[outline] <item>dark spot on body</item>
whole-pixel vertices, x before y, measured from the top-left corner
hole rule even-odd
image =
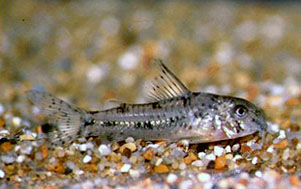
[[[153,130],[153,126],[150,122],[146,121],[148,122],[144,122],[144,125],[145,129]]]
[[[109,142],[112,142],[114,138],[114,133],[110,132],[111,133],[108,133],[106,137]]]
[[[152,107],[153,109],[157,109],[161,108],[161,106],[159,102],[154,102],[153,104],[152,102]]]
[[[67,175],[73,172],[73,170],[71,168],[67,167],[66,168],[64,172],[65,175]]]
[[[47,133],[51,132],[55,130],[55,126],[51,125],[47,123],[46,123],[42,125],[41,124],[41,128],[43,133]]]
[[[84,125],[85,126],[91,125],[95,124],[96,121],[93,119],[89,119],[91,120],[85,120]]]

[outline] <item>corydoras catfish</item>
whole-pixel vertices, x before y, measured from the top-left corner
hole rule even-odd
[[[95,136],[99,137],[104,141],[121,141],[131,136],[138,139],[154,141],[159,140],[164,140],[169,142],[186,141],[190,143],[204,143],[237,138],[252,134],[258,131],[262,139],[262,143],[258,146],[262,147],[267,127],[263,111],[252,103],[244,99],[230,96],[226,96],[201,92],[191,92],[159,59],[154,62],[159,69],[156,77],[148,85],[150,101],[146,103],[138,104],[120,103],[117,107],[100,111],[87,111],[72,104],[66,102],[46,92],[33,90],[27,92],[28,97],[43,113],[49,117],[55,127],[54,131],[50,133],[49,138],[52,143],[58,145],[67,145],[81,137],[86,137]]]

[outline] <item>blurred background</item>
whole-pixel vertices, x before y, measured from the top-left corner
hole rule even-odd
[[[91,109],[97,109],[108,99],[114,98],[129,102],[141,101],[143,81],[148,78],[152,58],[159,58],[178,75],[188,87],[195,91],[207,91],[240,96],[259,102],[258,94],[269,93],[286,90],[276,86],[288,84],[288,91],[293,94],[299,94],[300,88],[289,88],[299,84],[301,69],[301,4],[296,1],[269,1],[268,3],[248,1],[178,1],[95,1],[23,0],[1,1],[1,55],[2,59],[0,63],[1,73],[0,79],[1,95],[0,100],[11,103],[17,99],[27,90],[32,88],[46,90],[60,97],[68,98],[80,106]],[[272,92],[265,87],[257,86],[273,86]]]

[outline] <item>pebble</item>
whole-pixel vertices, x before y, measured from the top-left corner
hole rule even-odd
[[[119,59],[118,61],[119,67],[120,65],[123,69],[128,70],[134,69],[138,64],[138,58],[135,54],[130,52],[128,52],[124,53]]]
[[[5,176],[5,172],[0,169],[0,178],[4,178]]]
[[[214,155],[217,156],[221,156],[225,154],[225,149],[219,146],[214,146]]]
[[[125,142],[127,143],[131,143],[135,142],[135,139],[133,137],[130,137],[126,138]]]
[[[138,170],[134,170],[132,168],[129,172],[130,176],[134,178],[138,178],[140,176],[140,172]]]
[[[0,103],[0,115],[2,115],[5,111],[5,110],[4,106]]]
[[[2,152],[7,152],[11,150],[12,148],[12,146],[10,142],[5,142],[1,144],[0,148]]]
[[[149,161],[153,159],[155,155],[155,154],[152,149],[153,148],[148,148],[144,154],[143,155],[144,159],[149,160]]]
[[[234,162],[243,158],[241,155],[238,154],[234,156],[233,160]]]
[[[179,168],[181,170],[182,170],[186,169],[187,165],[184,163],[180,163]]]
[[[25,156],[23,155],[19,155],[16,160],[18,163],[22,163],[25,159]]]
[[[255,174],[255,176],[260,177],[262,177],[262,172],[260,171],[256,171]]]
[[[22,134],[24,135],[20,135],[20,140],[25,141],[31,141],[35,140],[34,136],[31,134]]]
[[[284,130],[280,130],[279,132],[279,136],[276,138],[281,139],[285,139],[286,137],[285,131]]]
[[[132,152],[136,151],[137,147],[136,148],[136,144],[131,142],[132,143],[126,143],[120,147],[120,151],[123,152],[124,152],[124,151],[126,148],[130,150]]]
[[[92,157],[88,155],[86,155],[83,159],[83,163],[89,163],[92,159]]]
[[[267,152],[272,153],[274,152],[274,148],[272,144],[271,146],[268,147]]]
[[[111,150],[107,145],[103,144],[101,144],[98,149],[100,156],[106,156],[110,154],[111,154],[112,151]]]
[[[171,173],[167,176],[167,182],[170,184],[174,183],[178,178],[179,177],[175,174]]]
[[[281,141],[280,142],[273,145],[275,147],[273,148],[279,149],[283,149],[287,147],[288,146],[288,142],[287,139],[285,139]]]
[[[211,177],[210,174],[206,173],[199,173],[197,176],[198,180],[201,182],[208,182],[209,181]]]
[[[17,127],[19,127],[21,125],[22,119],[19,117],[13,117],[12,120],[13,125]]]
[[[222,169],[227,165],[226,160],[226,156],[224,155],[222,156],[220,156],[216,158],[215,163],[215,169],[219,170]]]
[[[87,145],[85,144],[80,144],[79,146],[79,150],[82,152],[86,151],[87,149]]]
[[[194,161],[197,160],[197,157],[194,153],[190,152],[187,157],[184,158],[184,162],[187,164],[192,164],[190,163]]]
[[[1,156],[1,160],[5,163],[9,164],[14,162],[15,160],[15,158],[13,156],[3,155]]]
[[[180,189],[187,189],[192,188],[193,184],[192,180],[185,180],[181,182],[179,186]]]
[[[284,150],[282,155],[282,159],[285,161],[287,161],[290,156],[290,149],[288,148]]]
[[[258,158],[256,157],[254,157],[251,162],[253,165],[256,165],[258,161]]]
[[[201,159],[203,159],[206,155],[206,153],[204,152],[199,152],[198,154],[198,158]]]
[[[225,149],[226,151],[226,153],[231,153],[231,148],[228,144]]]
[[[169,170],[167,166],[163,164],[161,164],[159,165],[154,168],[154,172],[157,173],[167,173]]]
[[[201,167],[205,165],[204,164],[201,160],[198,160],[194,161],[190,164],[197,167]]]
[[[120,170],[122,173],[129,172],[129,171],[131,167],[131,165],[129,164],[124,164],[121,168]]]
[[[239,147],[240,149],[240,144],[236,144],[232,146],[232,151],[234,152],[238,151]]]
[[[205,158],[208,160],[212,160],[212,161],[216,160],[216,156],[215,155],[211,153],[211,154],[206,155]]]
[[[87,71],[86,75],[87,79],[90,83],[98,83],[105,77],[107,69],[104,68],[98,65],[92,65]]]

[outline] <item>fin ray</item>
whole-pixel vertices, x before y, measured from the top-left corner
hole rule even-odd
[[[69,144],[76,139],[79,135],[84,116],[86,112],[62,100],[57,98],[50,94],[46,92],[31,90],[26,92],[28,99],[35,105],[52,121],[53,121],[57,128],[57,130],[52,133],[48,134],[51,142],[56,145],[62,145]]]
[[[171,72],[164,64],[161,59],[156,59],[155,58],[154,63],[159,70],[157,76],[152,80],[148,83],[146,83],[145,87],[145,91],[148,101],[152,102],[153,101],[157,101],[166,99],[183,95],[190,92],[188,88],[176,77],[176,75]]]

